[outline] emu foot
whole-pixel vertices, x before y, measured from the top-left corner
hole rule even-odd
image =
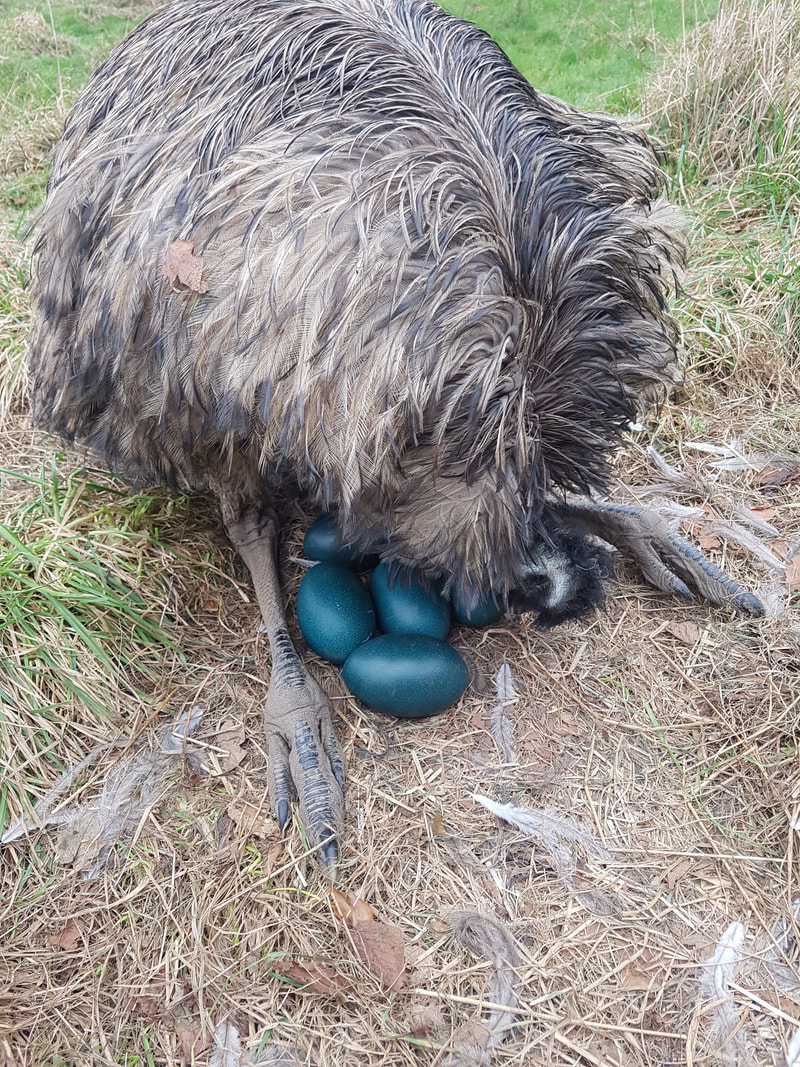
[[[687,600],[694,598],[687,581],[703,596],[715,605],[730,605],[742,613],[759,616],[765,613],[761,602],[708,560],[698,548],[670,529],[667,523],[657,514],[640,508],[589,501],[569,501],[558,509],[578,519],[593,533],[628,553],[640,566],[645,578],[659,590],[677,594]]]
[[[264,724],[269,763],[269,790],[271,811],[283,831],[289,821],[291,803],[298,800],[300,816],[306,831],[309,845],[317,851],[324,873],[333,881],[339,857],[339,843],[343,834],[345,763],[332,723],[328,701],[316,683],[305,672],[302,684],[271,684],[265,704]]]

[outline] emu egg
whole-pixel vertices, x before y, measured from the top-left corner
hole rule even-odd
[[[305,573],[298,590],[296,608],[299,626],[307,642],[320,657],[336,664],[342,664],[354,649],[372,636],[375,626],[375,612],[369,593],[354,574],[345,567],[329,562],[320,562]]]
[[[321,515],[313,522],[304,535],[303,550],[308,559],[335,563],[343,565],[357,571],[370,569],[379,563],[379,556],[362,556],[356,546],[343,544],[338,529],[332,516],[326,513]]]
[[[485,594],[470,606],[468,599],[460,594],[454,593],[451,597],[451,606],[454,619],[460,624],[473,628],[479,628],[493,624],[499,621],[504,615],[503,606],[495,599],[494,595],[490,592]]]
[[[423,634],[393,633],[380,636],[357,647],[344,664],[343,677],[351,692],[368,707],[388,715],[403,718],[421,718],[441,713],[459,700],[469,683],[467,667],[460,655],[445,642]]]
[[[401,568],[390,578],[389,566],[382,562],[373,572],[370,585],[380,627],[386,633],[407,633],[424,634],[436,639],[445,639],[450,628],[450,609],[446,600],[434,586],[427,590],[410,569]]]

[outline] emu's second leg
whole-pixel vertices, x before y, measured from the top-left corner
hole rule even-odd
[[[344,818],[344,760],[333,727],[328,701],[317,684],[308,674],[290,639],[287,627],[277,567],[277,518],[271,509],[246,508],[231,519],[227,514],[223,499],[223,512],[228,535],[250,571],[270,645],[272,664],[270,683],[265,705],[264,722],[269,762],[269,786],[271,810],[283,830],[289,819],[291,802],[298,798],[301,817],[311,845],[317,848],[326,874],[333,879],[338,859],[338,845],[342,835]]]
[[[689,582],[712,604],[728,604],[743,613],[758,616],[765,610],[758,598],[744,589],[707,559],[698,548],[670,529],[667,523],[655,513],[641,508],[589,500],[570,500],[556,506],[561,513],[580,520],[590,531],[612,544],[627,551],[639,564],[646,579],[659,589],[677,594],[685,599],[692,599],[692,594],[685,582]]]

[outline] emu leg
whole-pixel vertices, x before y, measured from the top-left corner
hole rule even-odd
[[[677,594],[687,600],[693,599],[686,582],[690,583],[710,602],[717,605],[727,604],[744,613],[759,616],[765,613],[761,602],[713,564],[692,544],[670,529],[667,523],[656,514],[640,508],[582,500],[570,501],[556,506],[561,513],[577,519],[593,533],[610,543],[626,551],[638,562],[646,579],[658,589]]]
[[[250,571],[270,645],[272,664],[270,683],[264,709],[264,725],[269,761],[269,788],[271,811],[283,830],[289,821],[291,801],[299,800],[300,813],[310,844],[318,850],[324,872],[333,880],[338,860],[338,845],[343,832],[345,763],[334,731],[328,701],[317,684],[308,674],[289,637],[277,569],[277,520],[272,510],[244,510],[235,520],[226,519],[227,534]]]

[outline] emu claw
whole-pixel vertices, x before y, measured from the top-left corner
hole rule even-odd
[[[627,552],[638,562],[646,579],[658,589],[676,594],[689,601],[694,597],[686,582],[690,583],[710,602],[717,605],[728,604],[743,613],[758,616],[765,614],[761,602],[708,560],[698,548],[670,529],[666,522],[654,513],[640,508],[589,501],[570,501],[558,509],[582,522],[591,532]]]
[[[283,831],[289,823],[291,802],[298,801],[301,819],[306,831],[310,847],[317,852],[324,872],[332,881],[335,877],[344,822],[344,788],[345,764],[333,727],[327,700],[315,682],[307,676],[302,686],[272,685],[267,696],[264,715],[265,734],[269,759],[269,791],[272,813]]]

